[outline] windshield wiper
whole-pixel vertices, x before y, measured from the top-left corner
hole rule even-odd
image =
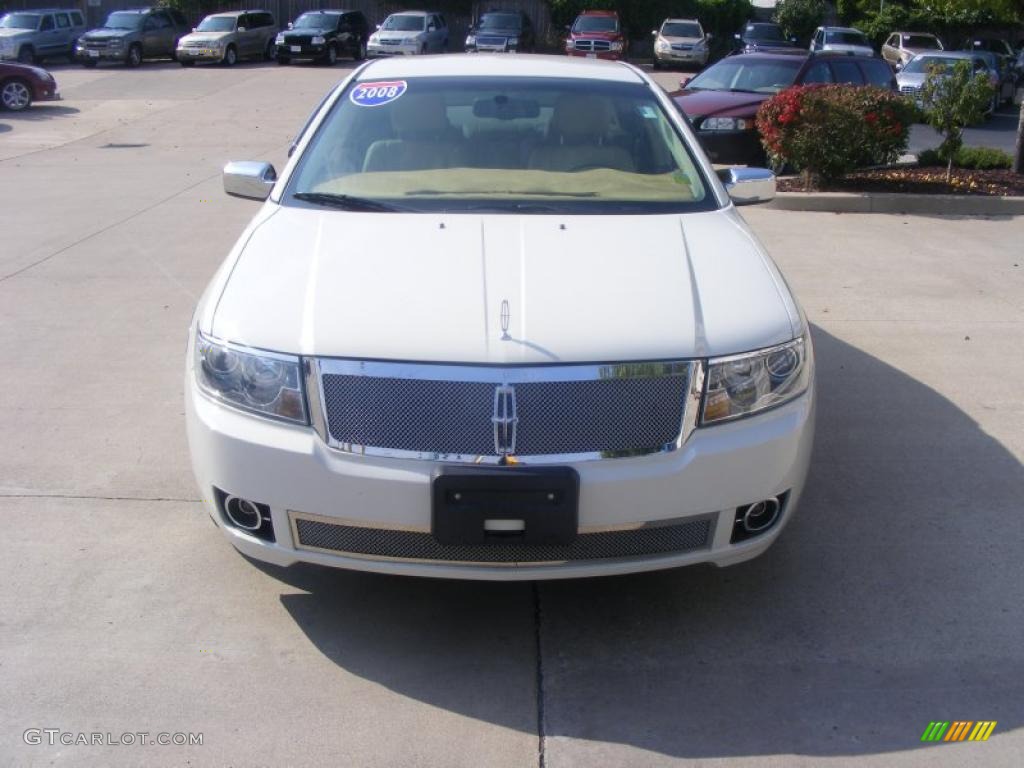
[[[343,210],[363,212],[397,212],[410,210],[395,205],[343,194],[304,192],[300,192],[293,195],[295,199],[326,207],[337,208]]]

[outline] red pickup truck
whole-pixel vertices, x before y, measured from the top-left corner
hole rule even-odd
[[[626,59],[628,41],[622,28],[618,14],[614,11],[584,11],[578,15],[571,27],[567,28],[567,37],[565,43],[566,54],[570,56],[616,60]]]

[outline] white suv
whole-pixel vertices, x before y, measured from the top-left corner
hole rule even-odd
[[[299,561],[392,573],[487,579],[530,579],[622,573],[704,562],[727,566],[765,551],[794,513],[808,472],[814,420],[813,357],[808,323],[778,271],[732,204],[771,199],[775,180],[768,170],[732,169],[716,174],[676,106],[648,76],[633,66],[558,57],[435,57],[414,62],[393,59],[365,64],[334,90],[309,123],[280,177],[268,163],[232,163],[224,171],[227,192],[266,200],[213,279],[195,311],[186,364],[186,417],[194,471],[213,518],[236,547],[252,557],[286,566]]]

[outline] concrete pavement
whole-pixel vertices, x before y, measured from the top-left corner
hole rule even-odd
[[[696,568],[624,578],[528,585],[420,581],[335,571],[259,569],[236,554],[208,522],[190,473],[181,410],[181,377],[186,330],[196,298],[256,206],[221,194],[219,169],[228,158],[283,161],[290,137],[343,68],[258,66],[184,70],[173,64],[139,68],[57,71],[67,101],[19,116],[0,113],[0,358],[8,378],[0,399],[0,504],[6,531],[0,549],[0,765],[144,765],[620,766],[705,765],[1018,766],[1024,756],[1024,670],[1020,501],[1024,494],[1024,367],[1015,351],[1024,347],[1024,220],[814,214],[747,208],[744,213],[785,272],[814,325],[821,398],[815,460],[802,510],[777,545],[759,560],[727,570]],[[22,740],[28,727],[73,732],[203,732],[203,746],[32,746]],[[987,743],[921,745],[921,732],[932,719],[999,720]]]

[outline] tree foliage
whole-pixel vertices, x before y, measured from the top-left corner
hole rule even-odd
[[[795,37],[799,43],[804,45],[808,44],[816,28],[822,24],[825,18],[827,9],[824,0],[782,0],[777,6],[774,19],[781,26],[788,37]]]
[[[933,71],[926,78],[921,95],[926,122],[944,137],[939,147],[939,154],[947,163],[947,182],[951,177],[953,162],[956,154],[963,144],[963,131],[967,126],[981,121],[993,97],[993,88],[985,72],[973,73],[969,62],[961,61],[951,70],[943,74]]]

